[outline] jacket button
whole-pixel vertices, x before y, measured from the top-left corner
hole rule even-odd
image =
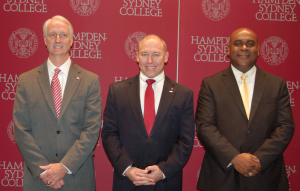
[[[60,134],[60,131],[57,131],[57,134]]]
[[[250,131],[250,130],[248,130],[247,132],[249,135]]]
[[[153,140],[150,138],[149,137],[147,141],[150,142]]]
[[[59,154],[56,154],[56,158],[58,155]]]

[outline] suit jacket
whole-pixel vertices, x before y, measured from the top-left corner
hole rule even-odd
[[[64,178],[65,184],[61,190],[71,191],[78,190],[95,190],[94,164],[93,161],[93,150],[98,139],[99,135],[101,120],[101,101],[99,80],[98,76],[80,67],[72,62],[69,71],[61,107],[59,118],[57,120],[55,107],[51,90],[47,66],[47,62],[38,67],[21,75],[18,82],[13,112],[15,140],[23,157],[25,163],[24,168],[24,183],[23,188],[30,191],[53,190],[48,187],[39,179],[39,175],[44,171],[38,167],[52,163],[63,163],[73,174],[66,174]]]
[[[197,106],[196,117],[197,133],[206,150],[202,165],[198,183],[198,188],[205,190],[214,190],[231,191],[235,190],[264,191],[288,190],[289,188],[283,157],[283,152],[289,144],[294,132],[294,124],[291,110],[288,90],[284,79],[266,72],[258,68],[256,74],[252,103],[249,120],[247,118],[238,86],[231,68],[231,66],[215,75],[204,79],[202,83]],[[262,171],[254,177],[246,178],[236,171],[233,166],[227,167],[233,158],[239,153],[250,153],[258,157],[261,163]]]
[[[120,190],[124,191],[131,190],[150,190],[163,191],[170,190],[174,191],[182,189],[182,169],[190,156],[193,146],[194,135],[193,96],[193,92],[189,89],[173,81],[166,76],[159,106],[153,127],[149,137],[147,134],[142,114],[140,102],[139,75],[134,77],[124,81],[112,84],[110,86],[104,113],[104,124],[102,132],[102,140],[105,151],[114,168],[113,186],[113,190]],[[126,168],[131,164],[135,167],[144,169],[148,166],[155,165],[159,167],[166,177],[165,179],[157,182],[155,186],[143,186],[135,187],[131,180],[122,175]]]

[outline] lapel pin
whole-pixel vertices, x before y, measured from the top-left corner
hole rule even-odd
[[[170,88],[172,89],[168,92],[173,93],[173,88]]]
[[[79,76],[76,76],[75,79],[78,80],[80,79]]]

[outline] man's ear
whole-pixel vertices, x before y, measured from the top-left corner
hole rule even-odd
[[[227,45],[227,54],[229,57],[230,53],[230,47],[231,46]]]
[[[138,54],[140,53],[136,52],[136,61],[139,62],[139,59]]]
[[[164,59],[164,63],[167,63],[168,61],[169,56],[169,52],[167,51],[166,51]]]

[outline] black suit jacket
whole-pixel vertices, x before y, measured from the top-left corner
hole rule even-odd
[[[141,110],[140,102],[139,81],[139,75],[124,81],[112,84],[110,86],[104,113],[104,124],[102,132],[102,140],[105,151],[114,168],[113,190],[159,190],[163,191],[168,190],[182,190],[182,169],[190,156],[193,146],[194,135],[193,96],[193,92],[189,89],[173,81],[166,76],[165,79],[163,90],[159,106],[153,127],[150,136],[147,134]],[[157,182],[155,186],[143,186],[135,187],[131,181],[122,175],[125,169],[131,164],[135,167],[144,169],[148,166],[157,165],[167,177],[163,180]]]
[[[252,103],[249,120],[247,119],[243,103],[236,80],[230,66],[228,68],[220,72],[213,76],[203,79],[199,94],[196,115],[197,133],[206,150],[202,165],[197,188],[205,190],[220,190],[224,191],[241,190],[269,191],[280,190],[288,190],[289,186],[286,174],[283,153],[292,138],[294,131],[294,124],[289,99],[289,94],[284,79],[266,72],[258,68],[256,74]],[[258,157],[261,163],[262,170],[256,177],[247,178],[238,173],[231,164],[230,168],[226,168],[233,158],[240,153],[250,153]]]

